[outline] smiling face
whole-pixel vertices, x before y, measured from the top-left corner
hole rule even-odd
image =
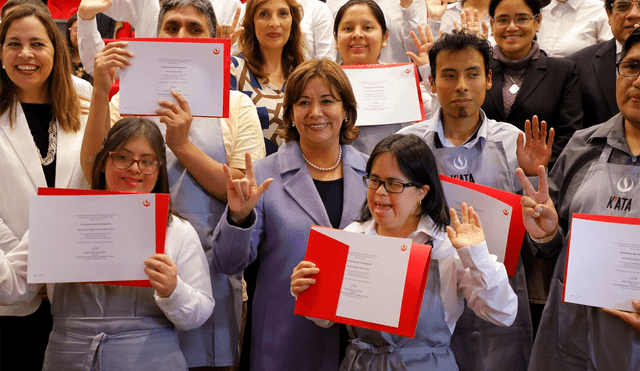
[[[293,115],[292,120],[300,136],[299,140],[301,148],[320,146],[338,146],[340,139],[340,130],[342,126],[345,115],[342,102],[337,93],[332,91],[324,80],[315,76],[308,81],[300,97],[293,105]]]
[[[379,235],[406,238],[416,229],[421,217],[420,201],[429,193],[429,186],[416,187],[412,186],[405,187],[402,193],[388,193],[382,184],[377,190],[367,188],[367,203],[370,211],[376,222],[376,231]],[[394,155],[386,151],[377,156],[372,163],[370,177],[386,181],[394,180],[404,183],[411,183],[400,169]]]
[[[138,163],[133,162],[128,169],[120,169],[114,166],[111,155],[106,159],[105,171],[106,190],[124,192],[151,193],[155,186],[158,178],[159,170],[151,174],[145,174],[140,171]],[[154,161],[158,161],[155,153],[149,141],[144,137],[138,137],[131,138],[118,152],[122,154],[138,160],[144,159]]]
[[[520,17],[533,17],[534,15],[528,5],[522,0],[503,0],[497,6],[491,24],[492,30],[495,40],[505,57],[512,60],[518,60],[524,58],[531,48],[534,37],[540,26],[541,18],[540,14],[520,26],[516,25],[514,20]],[[493,19],[506,18],[513,20],[505,27],[499,27]]]
[[[625,119],[625,124],[633,125],[636,130],[640,130],[640,77],[625,77],[618,74],[616,84],[616,99],[621,112]],[[637,43],[629,49],[629,51],[622,61],[625,62],[640,62],[640,43]]]
[[[432,92],[436,93],[442,109],[442,119],[444,123],[455,123],[457,119],[471,117],[478,118],[480,108],[484,101],[487,90],[491,88],[491,74],[486,76],[483,56],[478,50],[469,47],[462,50],[441,50],[436,57],[436,67],[435,78],[429,76]]]
[[[258,6],[253,19],[255,27],[255,33],[262,50],[273,50],[281,52],[290,37],[292,21],[291,9],[285,0],[268,0]]]
[[[339,23],[336,37],[337,47],[343,59],[343,64],[347,65],[368,64],[377,64],[380,53],[382,48],[386,47],[388,32],[383,34],[382,26],[380,25],[369,6],[362,4],[357,4],[348,8],[344,13]]]
[[[187,6],[183,7],[177,7],[167,11],[162,21],[158,37],[165,38],[171,37],[178,38],[208,38],[213,37],[210,32],[206,16],[199,11],[193,6]]]
[[[9,27],[2,48],[2,62],[7,75],[17,87],[17,95],[20,102],[27,103],[49,103],[48,84],[48,79],[52,71],[55,52],[53,44],[49,37],[45,27],[37,17],[30,16],[15,20]]]

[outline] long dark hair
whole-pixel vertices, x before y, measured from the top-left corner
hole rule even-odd
[[[156,124],[145,118],[137,117],[128,117],[120,120],[111,128],[105,138],[101,149],[96,156],[91,173],[91,188],[97,190],[106,190],[106,184],[105,169],[110,152],[116,152],[123,148],[130,139],[141,137],[147,139],[161,165],[158,171],[158,177],[155,186],[150,193],[170,193],[168,177],[165,142],[161,133]],[[169,217],[169,222],[171,219],[171,215],[179,216],[170,200]]]
[[[415,135],[394,134],[385,138],[379,142],[373,150],[366,165],[367,174],[370,174],[373,162],[380,155],[384,153],[392,153],[403,175],[418,188],[428,184],[430,190],[421,202],[421,211],[420,216],[429,215],[438,230],[444,231],[446,226],[450,224],[450,218],[444,192],[439,177],[435,158],[429,147],[422,139]],[[362,223],[372,219],[372,215],[369,209],[367,201],[365,199],[358,221]]]

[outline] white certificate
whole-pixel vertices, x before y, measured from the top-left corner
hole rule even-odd
[[[134,55],[129,66],[120,72],[120,114],[125,115],[146,115],[155,116],[159,100],[175,101],[170,91],[177,91],[187,100],[192,116],[211,117],[228,117],[230,69],[229,39],[160,39],[130,39],[128,48]]]
[[[148,280],[148,276],[144,273],[144,261],[156,253],[156,200],[153,194],[129,194],[123,195],[79,196],[32,196],[30,200],[28,283],[80,282],[134,280]]]
[[[640,231],[640,219],[636,218],[612,217],[582,214],[573,214],[566,270],[564,301],[577,304],[633,311],[632,300],[640,298]]]
[[[394,327],[398,327],[412,241],[408,239],[393,238],[380,236],[361,234],[332,229],[322,229],[322,233],[339,240],[349,246],[349,250],[336,313],[339,316]]]
[[[399,123],[418,122],[426,119],[422,99],[417,70],[413,62],[405,64],[342,66],[345,73],[350,80],[357,103],[357,119],[356,126],[381,125]]]

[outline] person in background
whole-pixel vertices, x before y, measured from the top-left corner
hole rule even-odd
[[[517,297],[509,285],[505,267],[488,250],[478,215],[466,203],[462,203],[461,222],[454,209],[447,210],[447,205],[438,174],[436,160],[425,142],[417,136],[395,134],[384,139],[375,147],[367,163],[367,174],[363,179],[367,192],[367,199],[362,207],[359,219],[345,228],[346,231],[374,235],[404,238],[411,238],[412,242],[432,245],[429,273],[414,338],[410,338],[354,326],[347,326],[351,338],[340,370],[458,370],[449,342],[458,318],[464,310],[466,298],[469,307],[485,320],[500,326],[509,326],[515,318],[518,305]],[[291,292],[295,297],[317,281],[309,276],[319,273],[322,268],[309,261],[302,261],[294,269],[291,278]],[[331,321],[315,320],[319,326],[332,326]]]
[[[197,232],[205,252],[210,256],[211,234],[224,209],[226,198],[223,164],[229,165],[234,176],[243,178],[245,151],[257,158],[265,157],[264,143],[255,107],[247,96],[238,92],[231,92],[229,102],[229,118],[192,118],[187,101],[179,94],[173,91],[174,100],[160,101],[153,121],[160,127],[169,147],[167,164],[172,197],[178,212],[192,223]],[[180,343],[190,368],[232,367],[238,363],[243,304],[243,286],[241,273],[229,276],[211,268],[211,277],[216,304],[213,315],[200,328],[178,332]],[[126,48],[126,42],[117,41],[109,44],[95,58],[94,82],[95,89],[82,157],[85,170],[91,168],[92,157],[100,148],[100,140],[108,130],[115,119],[119,119],[119,94],[115,95],[109,103],[109,93],[115,68],[125,68],[136,60]],[[161,17],[157,31],[157,37],[186,37],[209,38],[216,34],[215,14],[208,0],[165,0],[159,12]],[[83,1],[79,10],[80,17],[86,9],[89,18],[101,9]]]
[[[548,182],[545,168],[539,167],[538,192],[535,191],[530,181],[518,169],[518,176],[527,196],[522,199],[524,223],[528,233],[527,241],[538,257],[557,259],[549,293],[533,348],[529,370],[533,371],[552,370],[640,370],[640,334],[631,326],[599,308],[564,302],[563,297],[568,244],[572,215],[578,213],[627,217],[640,217],[639,204],[629,202],[627,207],[616,207],[610,204],[612,199],[620,196],[631,199],[639,195],[640,173],[636,160],[640,152],[640,109],[635,98],[640,94],[640,30],[635,29],[625,41],[617,66],[616,99],[620,113],[603,123],[576,132],[567,145],[549,175]],[[621,182],[634,185],[624,190],[619,186]],[[608,247],[594,245],[592,249],[605,249]]]
[[[343,229],[356,218],[358,208],[364,198],[362,187],[366,156],[349,145],[357,135],[358,130],[354,125],[357,118],[356,103],[348,78],[337,64],[327,59],[318,60],[314,59],[301,64],[291,75],[287,83],[283,108],[284,128],[281,134],[285,142],[275,154],[256,162],[252,171],[247,158],[247,178],[233,180],[227,175],[228,205],[213,235],[213,268],[229,274],[240,272],[256,259],[260,260],[253,299],[250,363],[250,370],[261,371],[335,370],[340,365],[338,328],[326,330],[319,328],[305,318],[293,315],[295,300],[289,295],[290,273],[298,262],[303,259],[310,226],[317,225]]]
[[[51,300],[51,312],[54,318],[53,329],[49,338],[42,371],[117,370],[129,369],[134,365],[135,369],[143,371],[168,370],[187,370],[187,365],[178,343],[176,328],[184,330],[200,326],[211,314],[214,305],[206,258],[198,240],[197,234],[191,225],[177,214],[170,202],[164,254],[155,254],[140,264],[149,278],[151,288],[95,284],[65,283],[47,284],[47,292]],[[91,189],[121,192],[152,193],[169,193],[164,140],[156,125],[144,118],[127,118],[119,122],[109,131],[101,151],[97,154],[91,174]],[[3,294],[0,300],[5,304],[35,295],[42,284],[26,284],[29,239],[27,233],[18,246],[0,259],[0,286]]]
[[[528,175],[536,176],[538,164],[547,165],[551,155],[554,131],[550,128],[548,141],[545,121],[538,125],[537,118],[533,117],[533,123],[527,123],[524,133],[511,124],[489,119],[480,107],[485,100],[486,93],[492,86],[492,76],[489,66],[492,48],[487,40],[468,30],[443,35],[434,45],[429,52],[431,75],[429,79],[432,90],[437,96],[441,106],[432,119],[402,129],[398,133],[419,135],[434,153],[440,174],[514,193],[522,192],[515,178],[515,170],[519,167],[525,168]],[[510,285],[518,297],[518,310],[514,323],[508,327],[498,327],[478,317],[468,305],[459,319],[451,339],[451,347],[461,370],[526,370],[532,342],[532,328],[524,269],[520,259],[513,277],[509,278]]]
[[[616,73],[614,73],[622,48],[623,43],[635,28],[640,27],[640,9],[631,2],[623,1],[605,0],[605,8],[613,38],[607,41],[587,47],[567,57],[576,63],[578,73],[581,83],[581,95],[584,114],[583,119],[583,127],[587,128],[606,121],[620,111],[615,98]]]
[[[348,0],[337,13],[334,25],[334,34],[336,45],[342,61],[342,65],[364,65],[379,64],[379,60],[382,50],[386,49],[389,37],[389,33],[383,12],[379,5],[374,0]],[[394,124],[359,127],[361,133],[352,145],[363,153],[370,153],[378,142],[383,138],[396,132],[410,123],[398,123]],[[407,52],[419,68],[424,66],[428,67],[428,59],[427,52],[431,44],[427,42],[427,35],[418,27],[425,44],[416,40],[416,44],[420,49],[419,56],[411,52]],[[427,89],[420,83],[424,110],[427,118],[430,118],[435,110],[432,106],[435,102]],[[394,88],[391,82],[389,88]]]
[[[3,67],[0,71],[0,170],[2,181],[0,185],[0,249],[5,253],[16,247],[28,229],[29,217],[29,198],[37,193],[38,187],[87,188],[80,164],[80,151],[88,110],[88,101],[78,95],[71,75],[70,58],[62,35],[49,14],[41,6],[19,5],[6,12],[0,25],[0,57]],[[11,306],[0,305],[0,345],[2,352],[0,367],[6,370],[18,369],[41,370],[46,344],[52,325],[49,303],[33,296],[29,302]],[[28,357],[23,356],[28,348]]]
[[[611,28],[608,23],[607,16],[601,0],[552,0],[548,5],[543,7],[540,14],[544,20],[540,25],[537,40],[540,46],[550,57],[565,57],[585,47],[609,40],[612,36]]]
[[[78,39],[77,14],[73,14],[69,19],[66,26],[66,38],[67,44],[71,58],[72,68],[72,73],[76,76],[85,80],[92,84],[93,78],[84,69],[82,62],[80,58],[78,47]]]
[[[282,128],[283,122],[283,114],[282,105],[285,82],[294,69],[305,60],[305,40],[300,27],[302,16],[302,7],[294,0],[249,0],[246,4],[246,11],[242,24],[244,30],[238,39],[240,54],[231,57],[231,89],[241,91],[249,96],[257,108],[265,140],[267,155],[276,152],[279,144],[277,129]]]

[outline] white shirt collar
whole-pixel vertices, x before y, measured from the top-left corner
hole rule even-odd
[[[473,139],[469,140],[473,135],[465,141],[462,145],[468,148],[474,146],[481,137],[486,142],[487,134],[487,119],[485,114],[482,109],[479,109],[480,115],[481,125],[475,133],[475,137]],[[445,147],[454,147],[456,146],[446,138],[444,134],[443,126],[441,116],[442,118],[442,108],[440,107],[436,112],[434,116],[438,118],[436,126],[427,129],[427,133],[431,131],[437,133],[438,136],[444,148]]]

